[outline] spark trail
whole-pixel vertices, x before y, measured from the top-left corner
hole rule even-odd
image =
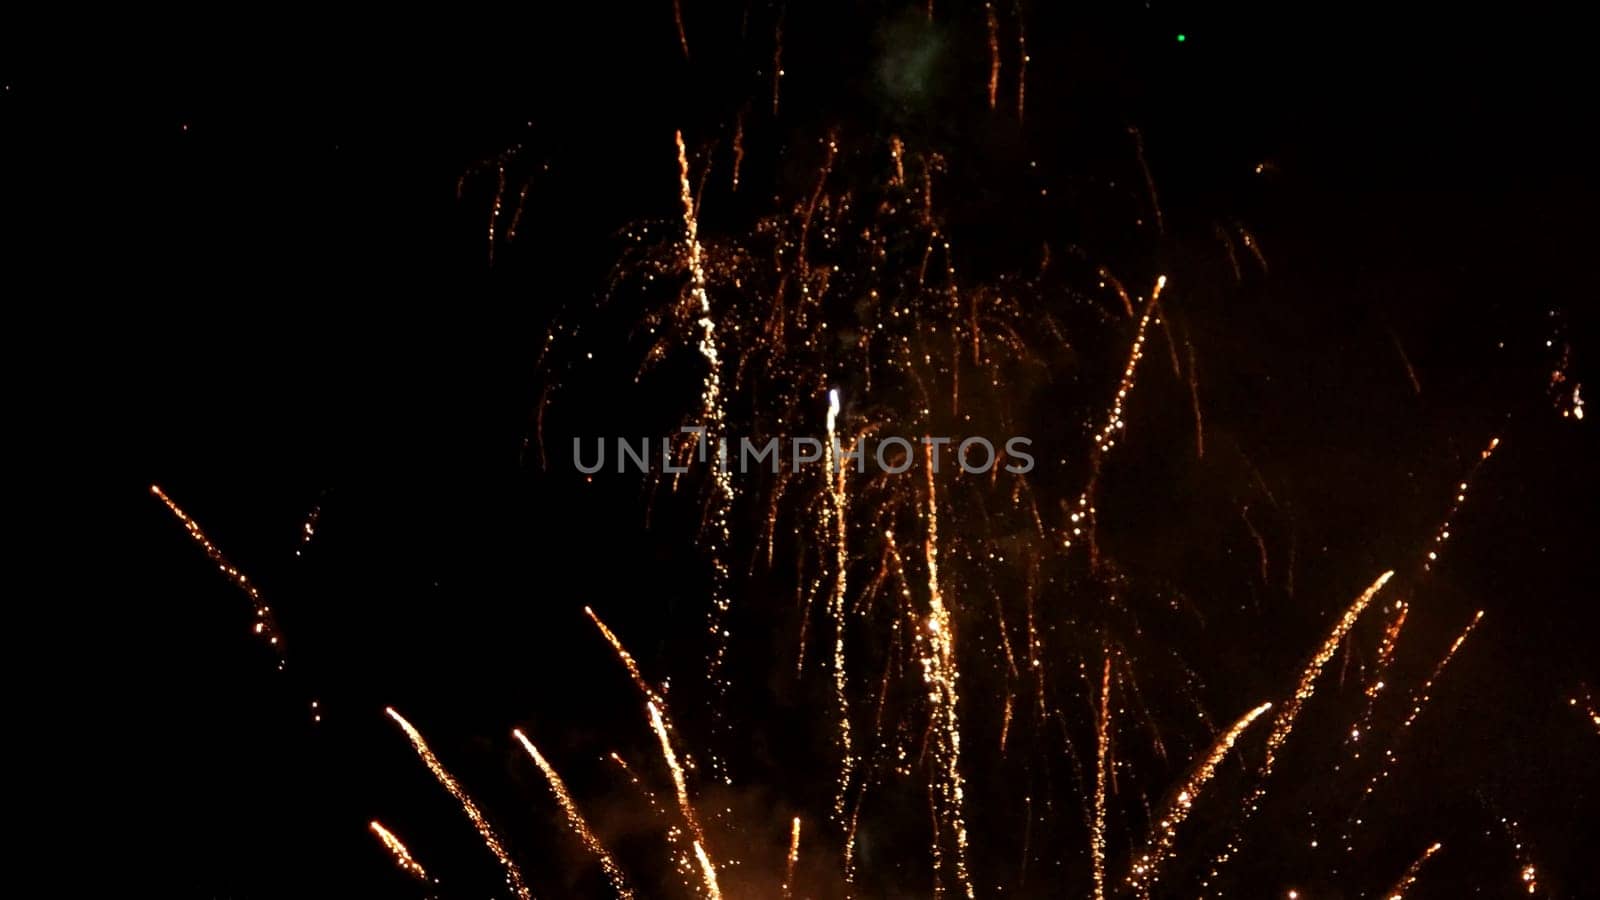
[[[663,757],[672,777],[681,815],[692,837],[694,853],[702,875],[704,885],[709,896],[715,900],[722,900],[714,865],[704,848],[705,840],[703,831],[688,794],[685,776],[674,751],[667,727],[655,702],[647,702],[647,708],[652,728],[659,741]]]
[[[703,249],[699,239],[698,222],[690,178],[688,158],[682,132],[676,133],[680,194],[683,211],[684,241],[690,277],[689,298],[698,316],[697,323],[701,330],[699,350],[706,364],[701,400],[700,423],[705,429],[704,438],[708,445],[721,446],[726,436],[717,330],[708,292]],[[721,674],[728,635],[724,622],[731,603],[729,588],[730,575],[726,559],[730,538],[729,514],[735,498],[732,478],[719,456],[718,464],[712,466],[713,496],[710,507],[711,557],[713,576],[709,630],[714,645],[709,673],[720,697],[726,695],[726,683]],[[713,768],[719,767],[713,755]]]
[[[971,900],[975,894],[967,863],[968,838],[964,818],[964,788],[960,765],[961,736],[957,711],[959,674],[955,657],[953,624],[941,590],[938,563],[938,499],[933,467],[933,446],[925,438],[925,473],[927,497],[925,557],[928,577],[929,613],[926,629],[930,649],[922,658],[924,681],[928,685],[937,765],[939,770],[935,792],[935,859],[942,858],[937,846],[941,839],[940,830],[952,831],[956,846],[955,871],[966,897]]]
[[[1276,762],[1277,754],[1291,735],[1303,706],[1314,694],[1317,679],[1326,664],[1337,651],[1343,640],[1373,598],[1393,576],[1393,569],[1381,574],[1351,605],[1336,623],[1327,638],[1302,672],[1294,692],[1274,720],[1268,737],[1264,759],[1257,777],[1257,784],[1248,797],[1241,805],[1241,818],[1227,846],[1214,860],[1210,872],[1211,879],[1217,877],[1221,869],[1239,850],[1243,825],[1259,807]],[[1202,881],[1202,887],[1210,887],[1208,879]]]
[[[182,524],[189,535],[225,577],[236,585],[251,602],[255,617],[252,631],[265,642],[277,657],[277,667],[280,672],[286,667],[282,637],[278,629],[270,607],[260,592],[242,571],[232,564],[220,550],[210,540],[197,523],[157,485],[152,484],[150,490]]]
[[[507,883],[520,900],[532,900],[532,894],[525,884],[521,872],[488,822],[472,799],[433,753],[420,733],[391,706],[384,711],[405,733],[419,756],[436,779],[457,801],[487,847],[505,869]]]
[[[1178,827],[1183,823],[1200,793],[1213,776],[1218,766],[1243,732],[1258,718],[1272,707],[1271,702],[1265,702],[1245,714],[1214,742],[1204,760],[1189,774],[1166,810],[1153,825],[1145,849],[1135,860],[1126,879],[1127,886],[1143,896],[1148,896],[1149,890],[1158,880],[1161,866],[1171,855]]]
[[[1111,678],[1111,653],[1105,649],[1096,734],[1096,777],[1093,818],[1090,839],[1094,895],[1097,900],[1103,900],[1104,896],[1106,838],[1105,837],[1107,762],[1109,746],[1110,700]]]
[[[801,819],[797,815],[792,821],[790,844],[786,860],[785,876],[782,886],[782,896],[786,899],[791,897],[794,880],[794,873],[799,854],[801,830]]]
[[[369,828],[390,853],[394,859],[397,867],[419,881],[427,882],[431,881],[423,866],[417,862],[403,842],[395,835],[376,820],[369,822]]]
[[[1437,842],[1428,847],[1407,869],[1393,886],[1382,895],[1383,900],[1403,900],[1406,893],[1414,884],[1422,867],[1436,852],[1440,850],[1442,845]]]
[[[625,876],[611,855],[593,832],[577,807],[560,776],[520,729],[514,729],[512,735],[523,747],[544,775],[556,800],[566,814],[570,827],[589,851],[599,862],[608,879],[621,900],[631,900],[634,896]]]
[[[837,389],[831,389],[828,393],[826,464],[829,502],[827,508],[834,535],[834,579],[828,609],[834,625],[834,641],[832,663],[834,685],[838,709],[841,759],[834,805],[835,818],[842,817],[855,763],[852,741],[845,646],[847,569],[848,565],[847,526],[847,468],[843,462],[837,428],[840,400]]]

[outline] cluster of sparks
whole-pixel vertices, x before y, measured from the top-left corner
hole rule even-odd
[[[1031,681],[1035,700],[1023,708],[1036,748],[1053,725],[1067,735],[1070,719],[1047,685],[1048,646],[1034,598],[1057,580],[1039,574],[1081,546],[1097,588],[1120,583],[1102,570],[1096,533],[1097,497],[1108,454],[1126,438],[1129,407],[1152,325],[1161,325],[1166,275],[1156,276],[1148,298],[1132,295],[1105,265],[1092,270],[1120,303],[1127,354],[1110,403],[1087,437],[1082,489],[1059,499],[1057,521],[1023,475],[996,474],[983,485],[939,468],[937,430],[985,415],[1009,422],[1003,390],[1017,371],[1044,366],[1039,343],[1060,330],[1055,317],[1037,314],[1039,286],[1022,278],[981,285],[957,278],[956,253],[934,210],[932,185],[944,162],[935,152],[915,156],[898,136],[888,142],[891,171],[876,195],[828,190],[840,147],[830,134],[814,186],[806,196],[752,230],[763,246],[703,238],[688,146],[681,131],[676,139],[679,212],[665,242],[638,229],[639,248],[618,280],[678,285],[672,295],[642,318],[658,339],[644,363],[657,363],[679,345],[694,348],[701,374],[691,419],[706,472],[701,540],[710,562],[707,674],[718,716],[728,693],[726,666],[735,591],[735,512],[745,502],[761,505],[768,564],[779,528],[790,519],[811,590],[799,599],[801,675],[814,594],[832,633],[825,661],[834,702],[838,767],[831,810],[842,844],[840,875],[848,895],[856,874],[858,825],[869,789],[889,776],[914,773],[906,735],[921,729],[931,832],[928,850],[933,894],[979,895],[969,860],[960,660],[984,640],[966,629],[992,598],[1006,682],[998,745],[1004,757],[1014,725],[1014,695]],[[1065,741],[1085,812],[1092,897],[1129,893],[1148,899],[1178,851],[1179,831],[1251,725],[1273,712],[1252,782],[1235,809],[1230,836],[1200,882],[1210,892],[1245,844],[1244,827],[1261,807],[1272,775],[1325,669],[1394,572],[1385,571],[1344,608],[1281,702],[1261,702],[1218,731],[1154,810],[1120,877],[1112,872],[1112,809],[1119,771],[1114,694],[1144,702],[1131,675],[1121,690],[1124,652],[1105,629],[1091,629],[1100,658],[1097,680],[1084,652],[1077,659],[1094,725],[1092,788],[1068,736]],[[635,685],[672,792],[664,801],[618,753],[609,755],[663,821],[685,884],[699,896],[722,900],[715,832],[703,823],[691,778],[697,773],[663,695],[605,621],[584,609]],[[825,390],[823,477],[776,470],[766,490],[740,490],[725,463],[732,402],[760,397],[752,425],[778,431],[815,420],[819,385]],[[482,811],[405,717],[387,708],[428,770],[459,805],[520,900],[533,898],[521,871]],[[621,865],[589,824],[559,773],[520,728],[511,735],[540,770],[569,827],[621,900],[637,895]],[[917,429],[923,436],[919,479],[854,472],[841,447],[889,424]],[[159,486],[150,489],[254,608],[254,631],[284,662],[281,637],[262,594]],[[1352,747],[1369,729],[1411,606],[1398,598],[1388,606],[1362,713],[1349,732]],[[508,155],[489,164],[497,182],[488,224],[489,252],[514,233],[529,191],[525,181],[504,231]],[[1475,476],[1501,444],[1496,436],[1478,456],[1420,562],[1422,574],[1434,569]],[[1418,689],[1392,741],[1411,731],[1444,671],[1483,617],[1481,610],[1466,625]],[[852,663],[850,627],[878,604],[888,596],[887,626],[873,634],[881,671]],[[997,109],[1005,70],[1000,13],[984,3],[988,59],[984,96]],[[423,883],[436,883],[398,837],[374,819],[369,826],[401,871]],[[1023,610],[1008,622],[1005,601],[983,575],[1021,572]],[[794,816],[778,893],[795,897],[802,819]],[[1019,5],[1016,16],[1016,117],[1023,115],[1028,52]],[[1194,347],[1185,340],[1197,457],[1205,448]],[[1382,897],[1403,900],[1441,844],[1425,849]],[[1565,357],[1550,382],[1571,418],[1584,415],[1579,385],[1567,385]],[[1157,232],[1165,228],[1140,133],[1132,131]],[[715,744],[729,737],[719,726],[704,754],[717,781],[735,783]],[[1393,742],[1355,803],[1363,803],[1389,775],[1397,759]],[[742,112],[732,139],[731,190],[737,191],[745,152]],[[774,35],[772,106],[778,112],[783,41],[781,12]],[[1266,541],[1245,507],[1242,513],[1268,580]],[[856,700],[862,682],[874,685],[870,730]],[[681,5],[671,7],[684,59],[691,50]],[[1264,272],[1267,264],[1254,235],[1235,229]],[[1524,860],[1520,878],[1530,895],[1536,891],[1535,867]],[[1007,540],[970,535],[1000,533],[991,521],[1002,516],[1013,529]],[[315,532],[320,506],[303,523],[302,551]],[[1167,748],[1148,710],[1156,755],[1166,762]],[[1240,271],[1231,236],[1218,225],[1236,278]],[[1582,707],[1598,731],[1600,718],[1585,687]],[[1032,787],[1025,795],[1024,829],[1034,826]],[[871,577],[849,577],[863,562],[879,561]],[[578,332],[556,326],[545,348]],[[1014,648],[1012,624],[1021,619],[1021,651]],[[915,686],[896,693],[896,674]],[[1169,333],[1174,373],[1182,369]],[[1422,387],[1405,359],[1414,391]]]
[[[275,653],[277,668],[282,671],[286,664],[282,636],[275,622],[272,609],[259,590],[241,570],[235,566],[205,534],[197,523],[157,485],[151,485],[150,490],[182,524],[187,533],[225,577],[239,588],[251,603],[254,616],[252,632]]]

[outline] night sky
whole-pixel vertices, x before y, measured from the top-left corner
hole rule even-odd
[[[1409,21],[1384,6],[996,2],[1004,39],[1001,101],[990,111],[984,4],[856,3],[682,3],[687,59],[669,1],[517,12],[465,9],[376,17],[175,18],[90,37],[7,35],[0,114],[19,268],[10,356],[34,460],[13,475],[50,513],[25,520],[65,557],[38,589],[16,588],[29,634],[66,634],[67,652],[18,663],[30,751],[64,765],[46,831],[94,871],[93,890],[191,897],[423,896],[366,830],[373,817],[399,833],[448,897],[506,896],[497,864],[382,710],[402,710],[485,810],[540,898],[613,896],[509,730],[534,736],[644,896],[688,896],[665,863],[660,821],[604,756],[618,751],[671,796],[636,690],[582,610],[601,611],[654,680],[669,678],[680,728],[699,756],[712,731],[700,486],[660,494],[638,475],[579,476],[565,454],[573,436],[663,434],[699,397],[693,356],[635,385],[641,344],[617,308],[583,333],[547,418],[548,466],[535,446],[547,332],[606,290],[633,224],[682,229],[674,132],[682,130],[696,180],[711,160],[699,223],[706,240],[747,237],[753,221],[810,194],[831,131],[843,149],[829,188],[863,194],[884,177],[890,138],[945,159],[934,197],[966,280],[986,283],[1053,259],[1115,268],[1133,291],[1167,272],[1166,331],[1151,334],[1120,447],[1101,476],[1100,546],[1118,571],[1116,627],[1139,623],[1129,662],[1176,758],[1156,766],[1131,724],[1117,739],[1151,773],[1115,798],[1110,870],[1120,873],[1153,804],[1224,725],[1263,699],[1281,700],[1351,598],[1388,567],[1412,610],[1393,671],[1397,692],[1415,689],[1477,609],[1485,618],[1437,683],[1352,853],[1331,849],[1367,771],[1334,770],[1385,620],[1374,606],[1324,673],[1224,888],[1231,897],[1355,897],[1382,891],[1434,840],[1444,843],[1408,896],[1523,896],[1517,841],[1538,867],[1538,896],[1593,897],[1600,771],[1584,690],[1595,692],[1595,428],[1574,416],[1573,385],[1594,380],[1592,79],[1576,14],[1453,12]],[[723,885],[728,896],[775,897],[793,815],[805,819],[799,896],[838,897],[840,830],[826,821],[836,755],[827,673],[796,675],[795,571],[744,571],[757,513],[736,511],[729,790],[701,786],[702,810],[731,809],[712,842],[743,862]],[[1058,657],[1062,726],[1000,758],[993,626],[969,591],[961,611],[968,815],[978,896],[1090,896],[1088,852],[1061,729],[1095,760],[1079,657]],[[1051,456],[1080,458],[1126,359],[1132,322],[1100,320],[1068,336],[1067,377],[1031,387],[1022,422]],[[929,897],[928,802],[914,779],[865,812],[857,897]],[[1250,733],[1195,811],[1159,895],[1191,896],[1262,756],[1262,733]],[[271,603],[286,644],[286,671],[250,632],[251,606],[149,491],[155,483],[184,508]],[[1025,879],[1021,798],[1048,768],[1058,809],[1035,826]],[[1483,448],[1497,436],[1432,572],[1419,564]],[[1055,586],[1063,630],[1100,622],[1077,587]],[[1015,110],[1018,9],[1029,53],[1025,116]],[[728,188],[731,135],[741,120],[745,184]],[[781,14],[784,80],[774,117],[771,67]],[[502,165],[507,178],[492,256],[487,235]],[[1040,489],[1076,484],[1076,461]],[[503,231],[526,183],[517,236]]]

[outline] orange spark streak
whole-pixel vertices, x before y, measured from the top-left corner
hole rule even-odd
[[[689,797],[684,774],[673,749],[666,725],[656,704],[652,701],[646,704],[652,728],[660,743],[664,760],[672,777],[681,814],[693,837],[693,847],[708,894],[715,900],[722,900],[714,865],[704,849],[704,834]]]
[[[420,881],[426,882],[430,880],[424,868],[415,859],[401,840],[377,821],[373,820],[369,824],[369,828],[391,853],[398,868]]]
[[[514,729],[512,735],[524,748],[545,776],[554,796],[568,818],[569,824],[585,846],[597,859],[619,897],[623,900],[632,900],[633,894],[622,871],[584,819],[559,775],[520,729]]]
[[[1404,895],[1415,882],[1422,866],[1443,846],[1437,842],[1427,848],[1407,869],[1395,885],[1382,895],[1385,900],[1404,900]]]
[[[232,564],[210,540],[195,521],[182,509],[157,485],[152,484],[150,490],[180,522],[191,537],[223,575],[235,584],[250,600],[256,618],[251,630],[268,644],[278,658],[277,669],[283,671],[285,664],[282,636],[276,625],[271,609],[260,592],[242,571]]]
[[[431,751],[421,734],[393,708],[385,709],[386,714],[400,726],[427,767],[439,782],[457,801],[479,834],[484,843],[505,869],[508,884],[521,900],[532,900],[532,894],[525,884],[519,869],[508,853],[488,822],[471,798]]]
[[[1109,698],[1111,686],[1111,656],[1108,647],[1105,652],[1101,686],[1101,700],[1097,720],[1096,784],[1090,846],[1093,870],[1094,894],[1096,900],[1104,900],[1105,865],[1106,769],[1107,757],[1109,749]]]
[[[801,827],[801,818],[797,816],[792,819],[791,839],[786,864],[786,872],[782,887],[782,895],[785,899],[790,897],[794,878],[794,872],[799,854]]]
[[[1167,809],[1152,826],[1146,850],[1136,858],[1126,879],[1128,886],[1142,894],[1147,894],[1150,886],[1157,881],[1161,864],[1170,856],[1177,829],[1187,817],[1198,795],[1213,776],[1217,767],[1246,728],[1272,707],[1272,703],[1266,702],[1246,713],[1215,741],[1205,759],[1189,774]]]

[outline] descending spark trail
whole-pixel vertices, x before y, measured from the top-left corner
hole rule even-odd
[[[632,900],[633,894],[623,873],[611,855],[593,832],[572,799],[562,779],[520,729],[514,729],[512,734],[534,761],[546,778],[553,794],[565,813],[572,829],[592,855],[596,857],[618,896],[622,900]]]
[[[688,158],[682,132],[677,131],[676,138],[683,220],[690,278],[689,296],[699,316],[697,323],[701,329],[699,348],[707,366],[703,384],[700,423],[705,429],[704,438],[710,446],[724,446],[726,435],[716,323],[712,314],[694,199],[690,183]],[[709,619],[709,630],[714,644],[709,673],[720,695],[726,695],[726,682],[721,676],[728,634],[723,624],[731,603],[729,588],[730,575],[726,559],[730,536],[729,513],[735,498],[731,476],[720,454],[716,464],[712,466],[714,493],[710,508],[712,540],[710,551],[713,570],[712,607]],[[718,766],[717,758],[713,756],[713,768]]]
[[[1428,847],[1407,869],[1393,887],[1383,894],[1383,900],[1403,900],[1406,893],[1414,884],[1423,865],[1443,846],[1437,842]]]
[[[829,503],[828,510],[834,534],[834,579],[828,610],[835,626],[832,664],[834,685],[839,716],[839,731],[841,758],[834,808],[835,817],[842,817],[855,763],[852,744],[845,647],[845,627],[847,619],[845,605],[848,559],[847,530],[847,469],[842,458],[837,426],[840,403],[838,389],[831,389],[828,393],[826,464]]]
[[[1276,763],[1277,754],[1292,732],[1304,703],[1314,695],[1318,676],[1373,598],[1393,576],[1393,569],[1381,574],[1351,605],[1338,621],[1321,647],[1303,670],[1294,692],[1274,720],[1267,742],[1264,759],[1254,789],[1241,806],[1241,820],[1227,846],[1213,861],[1209,877],[1214,878],[1239,849],[1243,824],[1258,808],[1266,792],[1268,781]],[[1203,886],[1208,886],[1210,881],[1202,881]]]
[[[628,672],[635,685],[648,701],[663,705],[664,701],[650,683],[645,680],[635,660],[622,644],[618,638],[590,607],[584,607],[585,613],[597,627],[612,647]]]
[[[1291,733],[1303,704],[1313,696],[1317,679],[1323,668],[1336,652],[1343,639],[1373,598],[1395,573],[1391,570],[1385,572],[1355,600],[1337,623],[1322,646],[1303,671],[1294,694],[1274,721],[1268,740],[1261,776],[1263,783],[1270,774],[1274,765],[1277,751],[1281,749]]]
[[[987,86],[988,107],[992,111],[996,106],[1001,70],[1001,60],[999,42],[999,24],[992,2],[986,2],[985,6],[990,64]]]
[[[193,540],[226,577],[242,590],[252,604],[255,620],[251,631],[267,643],[277,657],[277,667],[280,672],[286,667],[282,637],[276,625],[271,609],[259,591],[243,572],[231,563],[209,539],[194,520],[182,509],[157,485],[152,484],[150,490],[180,522]]]
[[[1372,796],[1380,783],[1388,778],[1396,762],[1395,747],[1404,735],[1408,733],[1431,698],[1431,693],[1440,676],[1481,620],[1485,612],[1479,610],[1452,643],[1415,696],[1408,714],[1391,738],[1389,747],[1385,749],[1379,768],[1370,778],[1361,794],[1357,798],[1358,805]],[[1346,852],[1352,852],[1351,833],[1355,825],[1361,824],[1361,820],[1356,818],[1356,810],[1347,819],[1344,842]]]
[[[484,816],[471,798],[431,751],[421,734],[391,706],[384,710],[388,716],[397,723],[411,742],[416,752],[439,783],[455,798],[489,850],[498,860],[506,872],[507,883],[521,900],[532,900],[532,894],[525,884],[519,869]]]
[[[787,898],[791,897],[795,869],[798,858],[800,845],[801,823],[800,817],[796,816],[792,821],[790,844],[786,862],[785,876],[782,886],[782,897]]]
[[[1366,690],[1367,698],[1362,714],[1350,731],[1346,743],[1352,745],[1368,732],[1379,696],[1385,688],[1396,645],[1402,632],[1411,605],[1404,600],[1397,600],[1394,605],[1394,617],[1387,627],[1379,647],[1378,658]],[[1451,538],[1452,524],[1466,501],[1469,489],[1484,465],[1489,461],[1500,446],[1501,440],[1497,435],[1489,441],[1463,480],[1458,483],[1456,493],[1443,521],[1434,534],[1421,564],[1421,570],[1425,576],[1437,561],[1445,543]],[[1386,605],[1384,613],[1390,612]],[[1353,755],[1359,757],[1358,750]]]
[[[933,446],[926,438],[925,473],[927,494],[925,559],[927,568],[930,609],[926,628],[931,649],[922,659],[924,680],[930,689],[929,696],[932,707],[934,743],[940,771],[936,793],[936,826],[953,832],[956,844],[955,871],[967,898],[971,900],[975,895],[967,864],[968,838],[964,818],[964,788],[960,765],[961,736],[957,712],[959,671],[956,666],[953,626],[940,586],[938,562],[938,501],[933,465]],[[935,831],[935,857],[940,857],[937,847],[942,837]]]
[[[1063,547],[1070,548],[1074,538],[1079,537],[1087,528],[1091,564],[1096,563],[1098,554],[1095,535],[1095,496],[1104,455],[1115,446],[1118,434],[1125,428],[1124,405],[1133,388],[1139,363],[1142,358],[1148,326],[1159,307],[1160,295],[1167,282],[1166,275],[1160,275],[1157,280],[1150,299],[1139,322],[1126,364],[1105,423],[1094,436],[1088,482],[1078,499],[1076,508],[1070,514],[1071,536],[1065,539]],[[1108,274],[1102,269],[1102,278]]]
[[[705,841],[704,834],[689,797],[684,773],[673,748],[667,727],[656,704],[652,701],[646,704],[652,728],[659,741],[663,757],[672,777],[681,815],[692,836],[695,855],[709,896],[715,900],[721,900],[715,868],[704,848]]]
[[[1108,647],[1105,651],[1096,734],[1096,777],[1093,820],[1091,829],[1090,844],[1093,871],[1094,895],[1097,900],[1104,899],[1105,861],[1106,840],[1105,836],[1107,759],[1109,747],[1110,698],[1111,680],[1111,656]]]
[[[369,828],[392,855],[398,868],[420,881],[426,882],[431,881],[423,866],[418,863],[401,840],[376,820],[369,822]]]
[[[1215,773],[1217,767],[1247,727],[1273,706],[1269,701],[1246,713],[1215,741],[1204,760],[1191,772],[1166,810],[1152,826],[1151,835],[1146,842],[1146,850],[1136,858],[1126,879],[1127,886],[1147,897],[1150,888],[1158,881],[1160,865],[1170,857],[1178,828],[1187,817],[1197,797]]]

